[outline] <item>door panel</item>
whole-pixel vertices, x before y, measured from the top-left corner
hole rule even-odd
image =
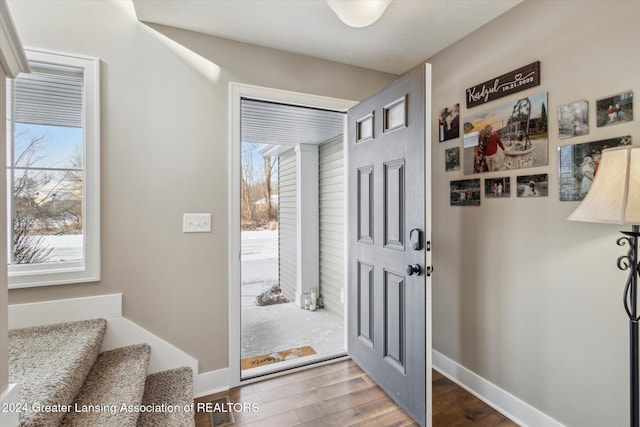
[[[385,270],[384,273],[384,318],[385,322],[384,329],[384,342],[385,346],[384,355],[385,360],[403,374],[405,374],[405,320],[405,283],[404,276]]]
[[[394,83],[351,109],[348,115],[348,171],[349,199],[348,256],[348,350],[351,357],[401,406],[422,425],[427,425],[428,415],[427,374],[430,370],[427,344],[430,340],[427,322],[428,305],[425,274],[409,274],[406,266],[418,264],[421,270],[425,270],[426,255],[424,242],[417,251],[408,243],[410,230],[417,228],[427,235],[429,220],[425,208],[425,175],[430,170],[425,161],[426,67],[419,67]]]
[[[361,243],[373,244],[373,199],[372,195],[373,185],[373,166],[367,166],[357,169],[357,196],[358,204],[357,208],[358,222],[357,226],[358,232],[358,241]]]
[[[373,266],[362,262],[358,262],[358,272],[357,283],[358,301],[357,305],[358,313],[358,321],[357,338],[363,342],[371,348],[373,348],[373,343],[372,339],[374,330],[373,317],[372,313],[374,308],[373,301]]]
[[[384,232],[385,238],[384,247],[393,249],[404,250],[404,228],[403,224],[404,220],[404,159],[398,161],[388,162],[384,164],[384,193],[383,197],[384,203]]]

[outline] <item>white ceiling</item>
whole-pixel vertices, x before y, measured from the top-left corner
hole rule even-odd
[[[145,22],[165,25],[220,37],[395,74],[401,74],[454,43],[524,0],[393,0],[379,21],[366,28],[355,29],[347,26],[340,21],[324,0],[133,0],[138,19]],[[340,113],[245,100],[242,105],[242,141],[266,144],[272,147],[272,154],[277,154],[297,144],[319,144],[343,133],[344,116]]]
[[[395,74],[401,74],[449,46],[518,4],[524,0],[393,0],[379,21],[368,27],[357,29],[349,27],[342,23],[328,6],[325,0],[133,0],[138,19],[144,22],[166,25],[229,39]]]
[[[267,101],[243,99],[241,105],[241,137],[243,142],[284,146],[277,152],[281,152],[298,144],[320,144],[344,133],[344,126],[345,114],[339,112],[303,107],[279,104]]]

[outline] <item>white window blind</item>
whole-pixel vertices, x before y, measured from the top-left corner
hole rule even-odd
[[[13,115],[15,122],[29,124],[76,127],[83,127],[84,115],[83,93],[84,89],[84,70],[75,67],[61,66],[31,62],[32,73],[20,75],[14,82],[14,90]]]

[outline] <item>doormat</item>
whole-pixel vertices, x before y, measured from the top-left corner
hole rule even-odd
[[[243,359],[241,361],[241,369],[243,370],[280,362],[287,360],[291,360],[300,357],[316,354],[316,351],[310,346],[304,346],[272,353]]]
[[[234,421],[232,413],[228,408],[231,408],[229,394],[214,400],[210,402],[213,406],[214,409],[211,413],[211,423],[210,423],[212,427],[224,427],[233,425]]]

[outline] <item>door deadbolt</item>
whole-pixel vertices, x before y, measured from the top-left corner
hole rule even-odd
[[[422,271],[421,267],[417,264],[412,264],[414,265],[408,265],[406,269],[406,274],[410,275],[408,276],[414,275],[414,274],[418,276],[420,275]]]
[[[414,250],[421,250],[422,248],[422,233],[420,229],[416,228],[415,228],[410,231],[409,237],[411,248]]]

